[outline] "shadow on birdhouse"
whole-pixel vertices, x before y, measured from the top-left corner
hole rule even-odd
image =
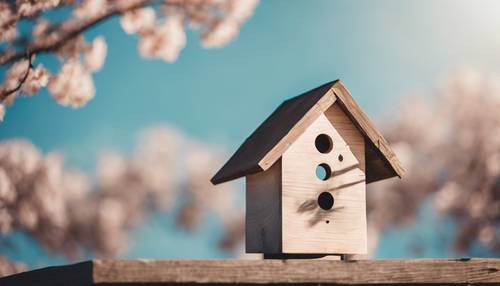
[[[342,83],[338,80],[326,84],[284,102],[249,136],[236,152],[211,180],[214,185],[246,176],[246,252],[250,253],[306,255],[317,254],[365,254],[367,250],[366,203],[366,184],[404,174],[404,170],[385,139],[376,129]]]

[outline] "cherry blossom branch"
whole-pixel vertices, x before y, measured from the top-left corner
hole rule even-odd
[[[27,54],[26,56],[28,60],[28,66],[24,75],[20,80],[17,86],[9,90],[4,91],[0,96],[0,102],[3,102],[6,98],[12,94],[16,93],[22,86],[27,79],[31,69],[33,68],[33,62],[32,64],[33,55],[35,54]]]
[[[35,41],[27,45],[27,47],[23,50],[18,51],[10,50],[4,51],[0,56],[0,65],[4,65],[23,58],[28,54],[41,54],[51,52],[58,49],[66,42],[104,21],[114,16],[123,14],[123,13],[150,5],[155,4],[158,0],[136,0],[122,5],[116,5],[104,13],[89,19],[81,21],[73,21],[63,24],[67,25],[63,29],[60,34],[53,33],[44,38]]]

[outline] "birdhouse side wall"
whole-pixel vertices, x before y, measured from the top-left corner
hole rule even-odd
[[[365,144],[363,136],[337,103],[336,103],[314,121],[297,140],[292,143],[282,157],[282,247],[283,253],[350,254],[365,254],[367,249],[366,242],[365,160]],[[324,173],[329,173],[325,178],[317,178],[316,170],[319,165],[324,167]],[[317,137],[322,134],[323,139],[327,138],[331,144],[328,149],[324,140],[319,140],[321,144],[317,147]]]
[[[282,247],[282,235],[281,196],[281,165],[281,158],[271,166],[268,170],[247,176],[246,181],[246,253],[266,253],[270,254],[281,253]]]

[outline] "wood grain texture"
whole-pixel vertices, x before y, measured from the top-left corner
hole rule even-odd
[[[264,170],[265,170],[281,157],[281,156],[310,125],[326,110],[336,101],[336,97],[331,90],[328,90],[306,113],[294,126],[286,135],[282,137],[280,141],[259,161],[259,166]]]
[[[334,102],[338,101],[344,110],[355,124],[365,138],[366,161],[366,178],[368,183],[396,176],[402,177],[405,171],[387,142],[352,97],[341,81],[335,80],[284,102],[252,133],[219,171],[212,178],[212,183],[217,184],[265,170],[274,164],[288,148],[292,142],[302,134],[309,124],[313,122],[319,115],[330,107]]]
[[[400,178],[405,174],[405,170],[402,166],[389,144],[382,135],[375,127],[368,117],[354,99],[343,83],[339,81],[334,84],[332,88],[340,103],[344,110],[351,118],[363,135],[367,137],[367,142],[369,145],[367,156],[367,183],[373,182],[391,177],[395,175],[399,176]]]
[[[122,285],[141,284],[170,285],[185,284],[192,285],[255,284],[280,284],[367,285],[387,284],[394,285],[500,285],[500,259],[486,259],[454,260],[439,259],[435,260],[366,260],[362,261],[290,260],[125,260],[96,260],[78,264],[40,269],[0,279],[0,286],[48,285],[55,286]]]
[[[282,190],[283,196],[282,212],[283,216],[283,253],[365,254],[367,249],[366,240],[365,162],[364,138],[338,104],[334,104],[314,121],[308,127],[299,138],[294,141],[282,157],[283,186]],[[316,137],[321,134],[327,134],[332,140],[332,150],[325,154],[318,151],[315,145]],[[318,196],[323,192],[328,192],[333,195],[334,204],[332,209],[324,210],[318,206]],[[321,164],[327,164],[332,172],[332,176],[324,181],[316,177],[316,167]],[[342,162],[338,159],[340,155],[344,158]]]
[[[245,244],[247,253],[281,253],[282,237],[281,195],[282,178],[281,173],[281,160],[278,160],[272,167],[265,171],[255,174],[246,177],[246,211]]]

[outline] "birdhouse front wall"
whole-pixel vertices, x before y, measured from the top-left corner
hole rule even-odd
[[[281,175],[282,253],[347,254],[365,254],[367,249],[366,219],[365,144],[363,136],[338,104],[335,103],[315,120],[283,154],[281,160]]]

